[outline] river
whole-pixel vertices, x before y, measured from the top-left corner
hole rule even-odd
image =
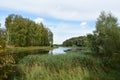
[[[65,47],[59,47],[57,48],[56,48],[52,50],[49,51],[49,54],[54,54],[52,55],[61,54],[65,54],[66,52],[65,51],[71,48]]]

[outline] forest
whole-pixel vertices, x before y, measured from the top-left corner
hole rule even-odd
[[[4,39],[7,45],[18,46],[22,46],[20,47],[25,46],[47,46],[51,45],[52,47],[53,43],[53,34],[50,29],[44,26],[43,23],[40,23],[38,24],[31,20],[26,18],[21,17],[23,16],[12,14],[10,14],[6,19],[5,23],[6,29],[5,34],[3,38],[3,41]],[[2,37],[2,34],[1,35]],[[4,42],[3,43],[4,45]]]
[[[68,39],[63,42],[63,46],[72,46],[85,47],[86,46],[87,38],[86,36],[82,36],[78,37],[75,37]]]

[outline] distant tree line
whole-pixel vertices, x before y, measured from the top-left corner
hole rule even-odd
[[[85,47],[86,45],[87,37],[85,36],[81,36],[79,37],[75,37],[68,39],[63,42],[63,46],[74,46]]]
[[[37,24],[33,21],[29,19],[25,18],[21,17],[23,16],[12,14],[10,14],[6,19],[5,23],[6,29],[6,39],[7,45],[22,46],[52,46],[53,44],[53,34],[50,29],[46,28],[42,23],[38,24]]]

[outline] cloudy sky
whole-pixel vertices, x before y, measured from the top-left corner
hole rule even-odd
[[[85,35],[89,33],[92,33],[93,30],[95,30],[95,25],[96,19],[99,15],[101,11],[111,12],[113,15],[117,17],[119,22],[120,22],[120,1],[118,0],[0,0],[0,23],[2,24],[1,27],[4,28],[5,26],[4,27],[5,18],[10,14],[17,14],[29,19],[33,20],[38,23],[41,22],[43,22],[45,26],[51,29],[51,30],[54,34],[54,43],[60,44],[65,40],[71,37],[73,37]]]

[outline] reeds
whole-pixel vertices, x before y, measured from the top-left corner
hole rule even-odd
[[[75,53],[71,53],[73,54],[67,54],[57,55],[51,56],[53,55],[31,55],[27,56],[19,62],[18,69],[19,67],[19,72],[21,73],[21,77],[18,77],[18,79],[23,80],[118,80],[120,79],[119,77],[120,73],[119,72],[120,70],[116,71],[118,70],[113,69],[110,67],[106,66],[100,58],[96,58],[92,56],[83,54]],[[17,77],[16,78],[17,80]]]

